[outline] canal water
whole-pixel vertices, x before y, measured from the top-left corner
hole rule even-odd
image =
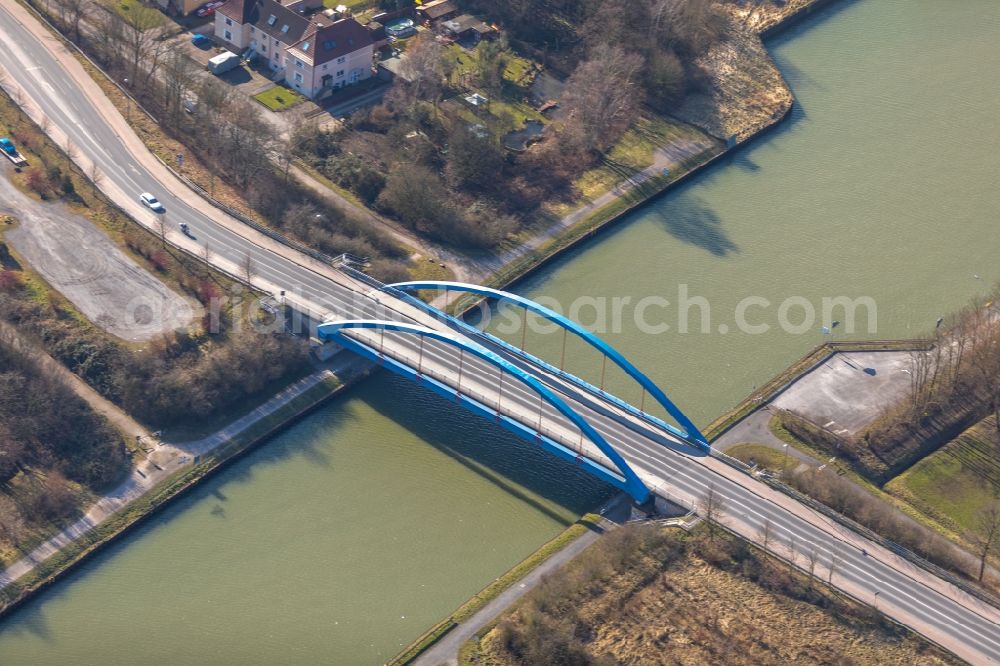
[[[937,317],[959,307],[1000,278],[998,214],[1000,71],[1000,5],[990,0],[943,3],[926,0],[845,0],[770,42],[771,49],[796,95],[798,104],[790,120],[728,161],[636,213],[630,220],[517,287],[523,294],[552,296],[567,310],[580,295],[594,304],[630,297],[633,305],[620,305],[621,323],[605,318],[606,337],[657,380],[698,423],[706,423],[818,342],[829,338],[910,336],[931,331]],[[480,421],[473,420],[393,377],[376,377],[249,455],[48,590],[0,625],[0,664],[336,663],[376,665],[605,496],[607,490]],[[845,314],[835,311],[829,336],[822,331],[822,298],[870,298],[877,310],[876,331],[869,334],[864,307],[850,335]],[[679,333],[681,287],[709,304],[709,326],[702,332],[699,306],[688,307],[688,333]],[[600,364],[571,345],[568,365],[599,383]],[[562,336],[529,333],[528,346],[558,360]],[[757,298],[745,312],[748,324],[770,326],[766,334],[741,333],[735,310],[745,298]],[[639,392],[609,370],[604,381],[633,401]],[[634,303],[650,296],[645,325],[636,325]],[[800,333],[783,332],[779,308],[785,302],[786,326],[801,325]],[[577,301],[578,314],[588,319],[587,302]]]

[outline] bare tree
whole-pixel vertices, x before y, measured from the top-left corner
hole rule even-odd
[[[90,8],[90,0],[57,0],[60,11],[60,17],[63,24],[72,34],[72,40],[79,45],[81,34],[81,26]]]
[[[166,243],[167,223],[165,214],[161,214],[156,216],[156,222],[158,234],[161,240],[162,245],[165,247]]]
[[[930,398],[932,392],[928,382],[932,372],[932,366],[933,357],[925,351],[919,350],[910,353],[909,373],[910,385],[911,414],[916,415],[923,412]]]
[[[641,102],[641,89],[639,81],[643,61],[640,56],[627,52],[620,47],[602,44],[592,50],[589,58],[578,65],[568,80],[562,102],[570,119],[566,129],[572,128],[578,132],[576,140],[580,141],[583,149],[601,151],[612,144],[631,124],[639,110]]]
[[[162,39],[164,32],[164,16],[158,11],[148,6],[135,4],[126,15],[110,12],[121,24],[119,31],[123,39],[119,47],[122,56],[126,63],[129,76],[136,86],[144,88],[154,75],[164,54],[168,51],[169,46],[166,40]]]
[[[72,169],[74,163],[77,156],[77,151],[75,146],[69,137],[67,136],[64,148],[64,152],[67,158],[69,168]]]
[[[182,111],[184,99],[193,86],[197,78],[197,70],[192,60],[181,50],[174,50],[169,53],[164,60],[161,68],[165,109],[175,125]]]
[[[819,554],[814,544],[810,544],[810,548],[807,555],[809,568],[808,574],[809,574],[809,585],[811,588],[814,577],[815,568],[819,558]]]
[[[92,162],[88,173],[88,177],[95,193],[99,190],[100,185],[103,180],[103,173],[99,168],[96,162]]]
[[[710,537],[713,541],[716,535],[719,521],[725,509],[725,500],[719,493],[714,484],[711,484],[704,495],[700,504],[699,509],[708,526]]]
[[[256,272],[255,264],[253,258],[248,251],[244,256],[241,266],[242,275],[241,276],[248,285],[251,284]]]
[[[973,529],[968,536],[976,549],[976,553],[980,560],[978,576],[979,582],[983,580],[987,560],[990,555],[1000,551],[1000,500],[995,500],[980,510],[976,515]]]
[[[758,534],[762,547],[765,552],[767,551],[769,542],[773,531],[773,525],[770,519],[766,519],[759,529]]]
[[[274,129],[245,98],[229,104],[224,125],[211,146],[214,158],[236,181],[240,187],[247,188],[258,174],[266,173],[271,167],[270,156],[273,150],[276,137]]]
[[[443,47],[432,35],[415,37],[407,46],[406,57],[401,66],[403,78],[409,81],[408,89],[414,100],[425,100],[433,102],[439,101],[442,90],[443,69],[442,62],[444,51]]]

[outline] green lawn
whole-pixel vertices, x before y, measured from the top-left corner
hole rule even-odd
[[[659,117],[640,117],[609,151],[607,160],[599,166],[584,173],[577,181],[577,187],[585,199],[590,199],[604,193],[620,181],[623,177],[633,175],[652,164],[655,149],[677,139],[704,139],[704,135],[693,126]]]
[[[344,5],[352,10],[359,11],[377,6],[377,0],[324,0],[324,6],[328,8],[334,8],[339,5]]]
[[[102,4],[126,19],[139,20],[143,25],[154,24],[150,27],[163,25],[166,21],[165,16],[154,8],[145,6],[138,0],[107,0]],[[143,14],[143,19],[138,19],[134,18],[136,14]]]
[[[973,527],[976,512],[991,501],[1000,490],[1000,440],[992,417],[982,421],[886,484],[885,489],[908,503],[926,515],[959,534]]]
[[[791,455],[785,455],[783,451],[763,445],[746,443],[733,446],[725,450],[725,453],[748,464],[755,464],[760,467],[780,474],[795,467],[798,463],[798,459]]]
[[[447,52],[453,56],[456,64],[452,72],[453,81],[459,80],[463,75],[475,72],[478,55],[478,48],[467,50],[454,43],[447,46]],[[505,81],[514,84],[522,84],[527,75],[534,67],[534,63],[529,59],[516,54],[508,49],[507,54],[507,62],[503,77]]]
[[[306,97],[292,90],[279,85],[257,94],[253,98],[271,110],[276,112],[286,110],[306,100]]]

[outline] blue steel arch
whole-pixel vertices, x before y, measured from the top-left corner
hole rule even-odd
[[[576,322],[534,301],[509,292],[473,284],[447,281],[412,281],[387,285],[387,288],[406,292],[427,289],[433,289],[464,292],[515,303],[572,332],[596,349],[604,354],[636,381],[676,420],[683,430],[679,430],[666,423],[660,423],[688,442],[708,449],[709,445],[706,438],[687,416],[674,404],[658,386],[614,348],[597,336]]]
[[[342,320],[318,325],[317,334],[321,340],[332,340],[388,367],[395,372],[408,378],[423,381],[442,394],[440,389],[455,390],[424,376],[408,366],[388,358],[364,344],[344,334],[344,329],[371,329],[396,331],[435,339],[463,349],[508,373],[530,388],[578,427],[581,431],[617,468],[618,474],[582,455],[506,416],[491,412],[472,399],[455,392],[466,406],[482,414],[495,416],[508,429],[528,439],[537,439],[546,450],[562,458],[581,465],[588,472],[626,492],[640,505],[650,498],[650,491],[624,459],[583,417],[535,377],[475,342],[444,332],[416,325],[399,322],[375,320]]]

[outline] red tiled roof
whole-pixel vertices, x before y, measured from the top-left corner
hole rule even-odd
[[[325,63],[370,45],[374,43],[371,33],[353,18],[348,17],[320,27],[293,45],[295,49],[304,53],[313,60],[313,67]]]
[[[229,1],[217,8],[217,12],[242,24],[249,23],[249,14],[253,8],[256,0],[227,0]]]

